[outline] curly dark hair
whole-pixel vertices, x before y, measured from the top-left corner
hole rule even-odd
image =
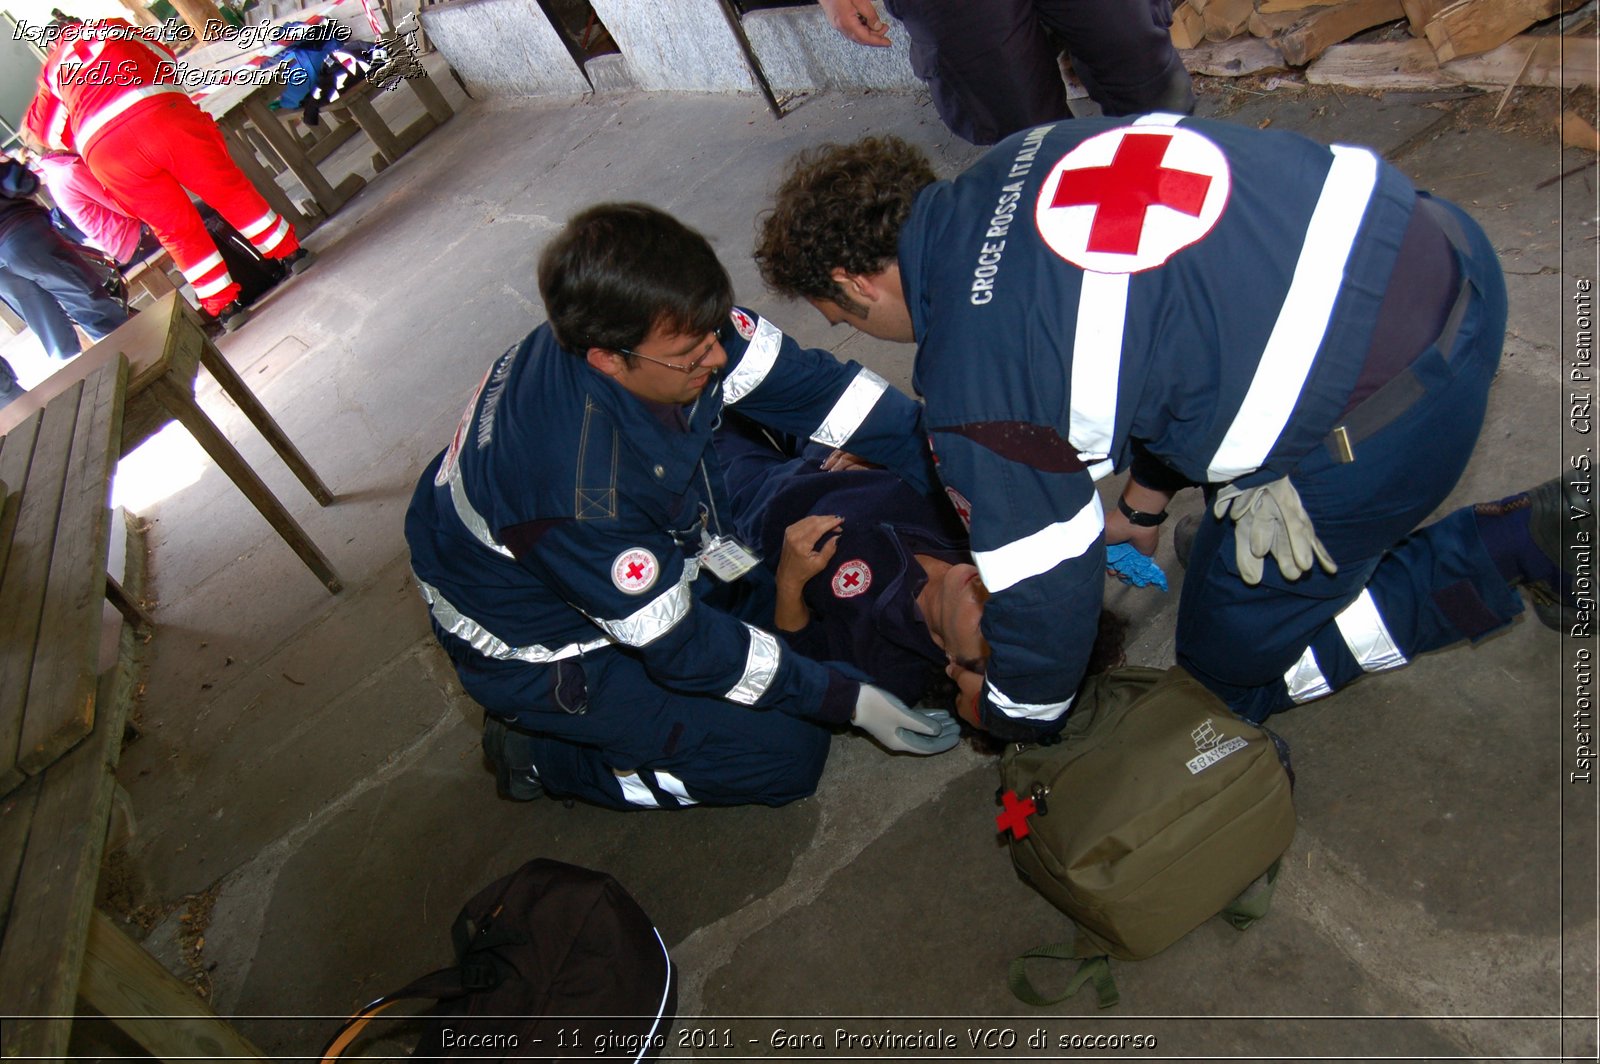
[[[791,162],[789,176],[779,188],[772,209],[762,217],[754,257],[769,288],[778,294],[829,300],[849,309],[854,304],[829,274],[837,267],[851,274],[875,274],[896,261],[899,235],[918,193],[937,178],[924,153],[896,136],[866,137],[851,144],[828,144],[799,153]]]

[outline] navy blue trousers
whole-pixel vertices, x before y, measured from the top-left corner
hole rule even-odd
[[[1238,575],[1232,521],[1205,516],[1195,537],[1180,602],[1176,642],[1178,661],[1251,721],[1331,692],[1366,674],[1397,667],[1421,653],[1484,637],[1512,621],[1523,609],[1520,594],[1508,585],[1481,542],[1470,506],[1415,529],[1451,493],[1466,465],[1483,422],[1487,396],[1501,354],[1506,320],[1505,284],[1495,253],[1480,228],[1458,208],[1444,204],[1462,223],[1470,248],[1458,257],[1463,276],[1473,287],[1472,299],[1449,351],[1429,348],[1410,367],[1424,391],[1400,416],[1354,447],[1355,461],[1342,463],[1325,447],[1304,458],[1290,475],[1320,538],[1339,565],[1337,575],[1317,569],[1295,581],[1286,580],[1269,558],[1261,585],[1247,586]]]
[[[897,0],[886,0],[887,10],[903,23],[910,38],[913,71],[928,85],[939,116],[954,133],[973,144],[990,145],[1019,130],[1071,117],[1054,45],[1046,30],[1059,34],[1072,57],[1074,69],[1105,114],[1122,115],[1161,110],[1187,113],[1195,106],[1191,82],[1169,35],[1172,0]]]
[[[105,291],[105,279],[81,254],[50,225],[47,215],[42,212],[17,219],[0,237],[0,297],[19,314],[42,343],[49,357],[65,361],[81,352],[81,343],[72,325],[75,320],[93,340],[101,338],[128,319],[127,311]]]

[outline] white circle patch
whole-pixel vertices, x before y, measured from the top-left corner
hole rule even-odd
[[[656,557],[649,550],[642,548],[632,548],[618,555],[613,564],[611,574],[614,585],[627,594],[640,594],[650,589],[655,583],[660,572]]]
[[[1035,224],[1048,246],[1064,259],[1083,269],[1101,273],[1128,274],[1160,266],[1178,251],[1203,239],[1214,227],[1229,199],[1231,183],[1228,162],[1216,143],[1191,130],[1161,126],[1130,126],[1112,130],[1085,140],[1057,162],[1041,187],[1035,210]]]
[[[952,487],[946,486],[945,491],[955,511],[965,527],[970,531],[971,513],[971,504],[962,494]]]
[[[740,336],[747,341],[753,338],[757,327],[755,319],[742,309],[736,307],[731,310],[730,318]]]
[[[872,578],[871,568],[862,560],[856,559],[843,563],[836,571],[830,584],[836,597],[843,598],[855,597],[865,592],[870,586]]]

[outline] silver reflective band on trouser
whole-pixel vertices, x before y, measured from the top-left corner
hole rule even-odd
[[[992,594],[997,594],[1024,580],[1049,571],[1062,562],[1082,556],[1093,544],[1104,528],[1104,515],[1101,500],[1096,492],[1078,514],[1066,521],[1054,523],[1036,532],[990,551],[973,551],[973,558],[987,590]]]
[[[459,462],[451,462],[447,469],[447,480],[452,502],[458,517],[467,529],[479,542],[507,558],[514,557],[511,551],[495,539],[489,529],[487,522],[473,507],[468,497],[462,480]]]
[[[1346,267],[1379,176],[1379,160],[1369,151],[1335,144],[1330,148],[1333,158],[1299,252],[1293,277],[1246,394],[1208,468],[1207,479],[1213,483],[1231,480],[1257,469],[1265,461],[1292,414],[1322,344],[1344,281]]]
[[[637,772],[615,776],[627,803],[645,808],[660,808],[661,804],[641,776],[648,769]],[[652,771],[656,784],[660,790],[674,798],[679,806],[699,804],[688,795],[685,787],[681,780],[667,772]]]
[[[524,647],[513,647],[496,637],[471,618],[464,615],[433,587],[413,574],[430,613],[442,629],[471,646],[483,656],[498,660],[512,660],[535,664],[544,664],[572,657],[611,645],[612,639],[604,638],[582,643],[570,643],[553,650],[537,644]]]
[[[828,446],[842,447],[860,427],[888,386],[886,380],[872,371],[862,368],[852,380],[818,428],[811,436],[812,441]]]
[[[750,640],[745,669],[739,681],[724,697],[739,704],[754,705],[769,688],[776,674],[781,658],[780,646],[776,638],[770,634],[747,624]]]
[[[991,682],[986,682],[987,693],[991,702],[1009,717],[1019,719],[1042,720],[1049,721],[1059,719],[1071,706],[1074,696],[1070,696],[1064,701],[1054,703],[1036,704],[1020,703],[1012,700],[1006,696]]]
[[[691,560],[685,563],[679,582],[627,617],[620,620],[608,620],[590,616],[591,620],[598,625],[617,641],[633,647],[644,647],[669,631],[688,613],[692,603],[690,586],[698,574],[699,568],[697,561]]]
[[[1348,649],[1363,671],[1368,673],[1389,670],[1406,665],[1408,660],[1395,643],[1380,615],[1370,590],[1364,589],[1358,597],[1336,615],[1335,622]],[[1311,648],[1307,647],[1298,662],[1284,676],[1290,699],[1299,704],[1330,694],[1332,689],[1322,672]]]
[[[724,404],[733,405],[762,383],[774,365],[781,346],[784,333],[764,318],[759,318],[756,330],[748,344],[739,365],[724,378],[723,385]]]

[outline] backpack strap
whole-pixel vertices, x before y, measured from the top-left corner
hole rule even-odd
[[[1035,989],[1026,973],[1026,961],[1030,959],[1079,960],[1071,943],[1058,943],[1037,947],[1024,953],[1012,961],[1008,975],[1008,987],[1017,998],[1027,1004],[1038,1006],[1052,1005],[1073,996],[1087,983],[1092,982],[1097,996],[1099,1009],[1115,1006],[1121,998],[1110,971],[1108,956],[1098,955],[1083,959],[1061,993],[1053,997],[1046,997]]]
[[[399,1002],[414,999],[446,1000],[462,996],[467,992],[459,968],[451,967],[433,972],[423,976],[402,988],[370,1003],[349,1018],[331,1038],[320,1053],[322,1064],[337,1061],[375,1018]]]
[[[1240,930],[1247,929],[1268,912],[1282,864],[1281,858],[1271,865],[1263,875],[1254,881],[1232,902],[1220,913],[1231,925]]]

